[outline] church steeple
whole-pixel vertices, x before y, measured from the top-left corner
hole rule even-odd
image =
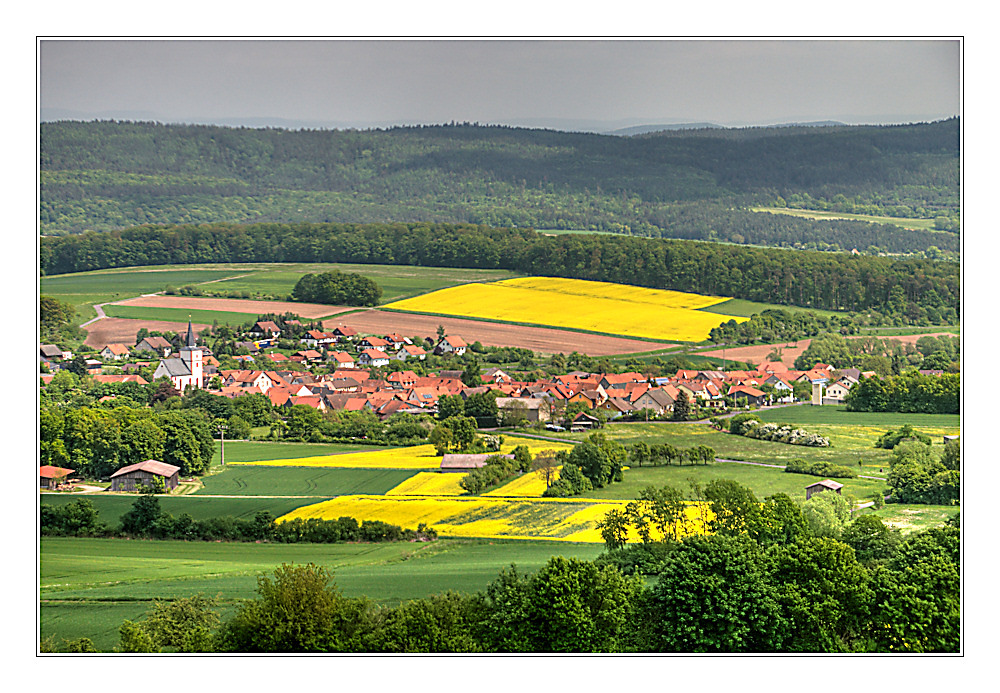
[[[196,347],[196,342],[191,321],[189,317],[189,322],[187,334],[186,339],[186,347]]]

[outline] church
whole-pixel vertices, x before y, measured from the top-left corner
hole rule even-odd
[[[153,375],[154,380],[164,376],[169,377],[174,387],[182,393],[189,386],[200,389],[203,387],[203,349],[197,346],[195,336],[191,322],[189,322],[185,345],[180,349],[179,358],[166,358],[161,360]]]

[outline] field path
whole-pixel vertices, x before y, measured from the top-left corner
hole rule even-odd
[[[324,318],[348,311],[357,310],[356,307],[320,304],[244,299],[179,296],[170,296],[154,294],[116,301],[116,305],[163,308],[176,308],[181,309],[263,314],[292,312],[306,319]]]

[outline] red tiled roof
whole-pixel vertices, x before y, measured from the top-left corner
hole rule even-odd
[[[52,479],[57,478],[62,478],[74,473],[76,470],[47,465],[39,467],[39,477],[46,478]]]

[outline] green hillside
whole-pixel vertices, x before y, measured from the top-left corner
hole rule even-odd
[[[41,229],[45,235],[118,229],[143,224],[286,222],[442,222],[595,231],[759,245],[905,253],[924,252],[930,245],[951,254],[959,250],[958,235],[865,221],[825,220],[754,213],[750,207],[790,207],[864,215],[923,219],[936,228],[957,229],[959,216],[958,120],[905,126],[786,128],[668,132],[629,137],[471,125],[428,126],[365,131],[285,130],[122,122],[60,122],[41,125]]]

